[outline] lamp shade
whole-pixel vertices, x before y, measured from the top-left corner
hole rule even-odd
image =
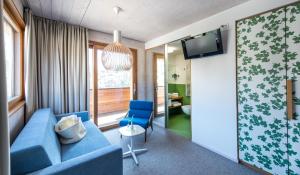
[[[101,60],[103,65],[105,69],[109,70],[118,71],[127,71],[131,69],[132,65],[132,58],[133,58],[131,50],[125,46],[121,43],[121,32],[117,30],[115,30],[114,33],[114,42],[106,46],[103,51],[102,54]]]

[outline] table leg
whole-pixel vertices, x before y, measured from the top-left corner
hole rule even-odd
[[[128,152],[123,153],[123,158],[125,158],[131,156],[131,152],[130,151],[126,151]]]
[[[133,149],[134,153],[139,154],[143,153],[147,151],[149,151],[145,148],[143,149],[138,149],[134,150]]]
[[[133,158],[136,164],[139,165],[139,163],[135,154],[133,147],[133,137],[131,137],[131,145],[128,145],[128,147],[131,152]]]
[[[127,145],[129,150],[130,151],[128,151],[124,153],[123,154],[123,158],[129,157],[132,156],[137,166],[139,165],[138,158],[137,160],[136,154],[140,154],[147,151],[147,149],[138,149],[134,150],[133,145],[133,137],[131,137],[130,140],[130,144]]]

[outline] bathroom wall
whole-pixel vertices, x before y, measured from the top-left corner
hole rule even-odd
[[[169,54],[168,61],[168,83],[175,84],[185,84],[187,83],[186,76],[186,65],[188,61],[184,60],[184,56],[182,52],[174,54]],[[172,79],[172,74],[175,74],[173,73],[179,74],[179,77],[175,80],[173,77]]]
[[[186,84],[170,84],[169,82],[168,87],[168,92],[171,93],[179,93],[179,96],[183,96],[183,105],[190,105],[190,96],[186,96]]]
[[[191,83],[190,76],[190,60],[185,60],[184,57],[183,53],[181,51],[178,53],[170,53],[168,57],[168,92],[171,93],[179,93],[179,96],[183,96],[183,105],[189,105],[190,103],[190,95],[186,95],[186,85]],[[179,76],[176,80],[172,77],[172,74],[178,74]]]

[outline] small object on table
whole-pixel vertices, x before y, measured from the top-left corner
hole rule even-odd
[[[120,134],[124,136],[130,137],[130,144],[128,144],[129,151],[123,153],[123,158],[125,158],[131,156],[132,156],[137,166],[139,163],[136,156],[137,153],[143,153],[147,151],[147,149],[146,148],[140,149],[134,149],[133,146],[133,137],[141,134],[145,133],[145,129],[142,127],[138,125],[126,125],[128,126],[121,127],[119,130]]]

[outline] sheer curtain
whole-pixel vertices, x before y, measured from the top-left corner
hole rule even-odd
[[[1,174],[9,175],[10,173],[10,154],[9,147],[10,149],[9,136],[8,120],[7,109],[7,103],[6,84],[5,59],[4,47],[4,43],[3,22],[3,10],[2,12],[3,6],[3,2],[4,1],[0,0],[0,83],[0,134],[0,174],[3,175]]]
[[[88,40],[88,31],[86,28],[75,26],[60,22],[33,16],[30,10],[26,8],[25,13],[25,20],[26,24],[25,33],[25,77],[25,86],[26,108],[27,117],[31,115],[36,109],[41,108],[49,107],[56,113],[62,113],[87,110],[87,100],[88,96],[87,85],[88,87],[87,78]]]

